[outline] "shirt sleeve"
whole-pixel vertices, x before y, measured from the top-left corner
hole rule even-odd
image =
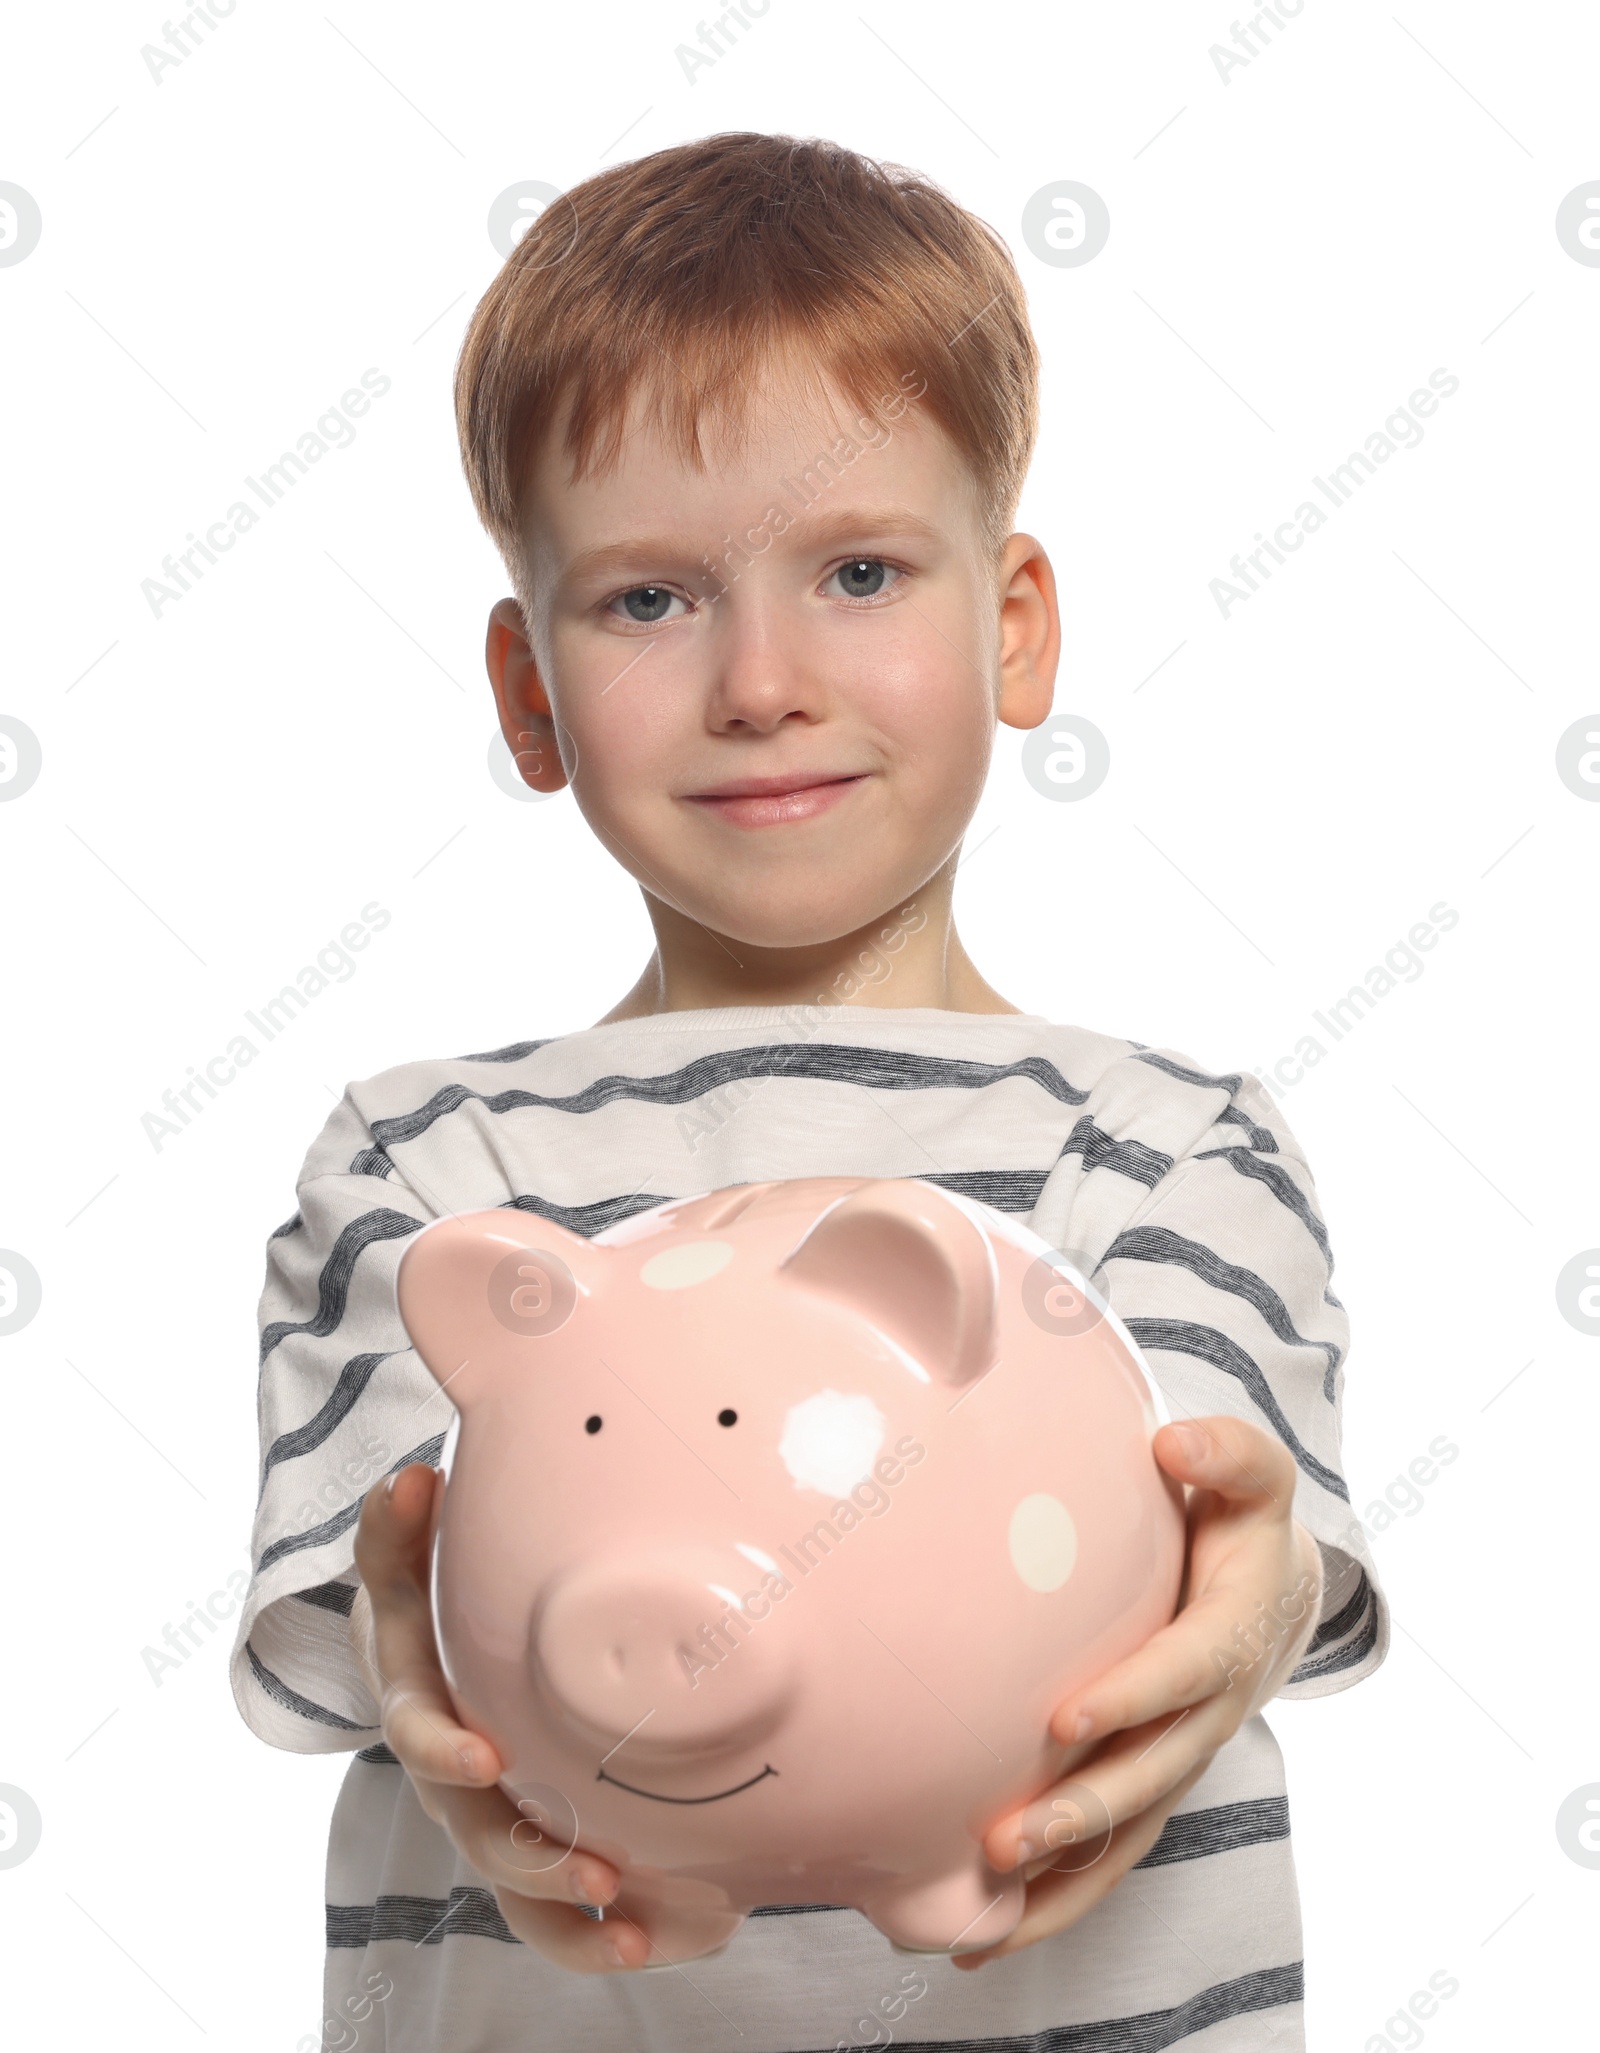
[[[353,1564],[354,1534],[365,1492],[381,1478],[416,1460],[438,1467],[452,1408],[418,1360],[396,1310],[393,1279],[407,1239],[438,1214],[377,1144],[347,1093],[308,1152],[297,1183],[298,1210],[267,1240],[265,1281],[259,1305],[259,1473],[251,1546],[252,1569],[230,1662],[230,1684],[244,1720],[267,1743],[297,1752],[349,1751],[380,1740],[379,1714],[350,1641],[349,1619],[359,1579]]]
[[[1293,1700],[1345,1690],[1378,1667],[1387,1653],[1391,1620],[1363,1525],[1353,1511],[1342,1462],[1342,1409],[1350,1321],[1332,1287],[1333,1255],[1310,1168],[1281,1111],[1253,1076],[1226,1078],[1233,1088],[1226,1108],[1157,1181],[1110,1242],[1103,1261],[1103,1286],[1111,1304],[1139,1346],[1178,1417],[1224,1414],[1247,1419],[1276,1435],[1295,1458],[1294,1514],[1320,1544],[1325,1584],[1317,1627],[1304,1656],[1278,1694]]]

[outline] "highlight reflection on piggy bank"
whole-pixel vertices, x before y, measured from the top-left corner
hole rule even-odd
[[[396,1277],[400,1313],[419,1354],[457,1407],[432,1540],[433,1603],[444,1667],[459,1717],[500,1751],[527,1868],[554,1866],[575,1843],[623,1870],[618,1906],[674,1961],[721,1947],[754,1905],[823,1902],[854,1906],[901,1947],[961,1951],[998,1942],[1021,1917],[1023,1877],[990,1868],[978,1842],[995,1819],[1049,1787],[1086,1750],[1055,1744],[1047,1720],[1066,1693],[1134,1650],[1174,1614],[1184,1558],[1183,1490],[1159,1469],[1148,1441],[1167,1412],[1131,1338],[1064,1259],[1006,1215],[917,1179],[808,1178],[670,1200],[590,1241],[517,1209],[495,1208],[433,1221],[405,1248]]]

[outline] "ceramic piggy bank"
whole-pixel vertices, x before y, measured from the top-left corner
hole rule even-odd
[[[456,1406],[432,1537],[432,1595],[442,1660],[459,1717],[500,1752],[503,1788],[525,1814],[510,1835],[528,1869],[557,1865],[576,1844],[620,1867],[619,1906],[673,1962],[721,1947],[755,1905],[822,1902],[856,1907],[899,1946],[964,1951],[1001,1940],[1021,1917],[1024,1879],[985,1862],[982,1833],[1091,1749],[1057,1746],[1046,1723],[1065,1694],[1134,1650],[1175,1613],[1184,1555],[1183,1490],[1157,1466],[1149,1439],[1167,1412],[1135,1345],[1067,1261],[1006,1215],[917,1179],[809,1178],[668,1201],[589,1240],[512,1208],[432,1221],[405,1249],[396,1275],[399,1312],[420,1356]]]

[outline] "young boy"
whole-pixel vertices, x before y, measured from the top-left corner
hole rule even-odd
[[[951,881],[1000,722],[1027,730],[1048,716],[1060,637],[1053,576],[1040,543],[1010,529],[1035,436],[1037,358],[1018,277],[1000,240],[927,181],[825,143],[738,133],[670,149],[586,181],[530,228],[476,311],[456,374],[466,475],[517,592],[492,608],[486,655],[506,740],[531,787],[562,789],[643,891],[657,946],[629,993],[594,1027],[454,1059],[421,1060],[351,1085],[304,1161],[295,1215],[272,1236],[261,1308],[263,1482],[232,1680],[242,1713],[264,1740],[297,1751],[356,1749],[335,1810],[327,1870],[326,2045],[405,2052],[782,2053],[865,2043],[1067,2049],[1301,2047],[1301,1938],[1281,1756],[1260,1707],[1350,1686],[1384,1658],[1388,1613],[1340,1471],[1341,1394],[1348,1329],[1310,1170],[1281,1113],[1251,1077],[1020,1011],[984,982],[952,926]],[[673,1195],[819,1173],[923,1178],[1013,1213],[1095,1275],[1151,1364],[1179,1422],[1156,1435],[1156,1458],[1189,1489],[1186,1588],[1175,1622],[1055,1714],[1057,1737],[1093,1743],[1070,1782],[989,1831],[988,1858],[1031,1877],[1020,1929],[980,1954],[905,1956],[854,1910],[800,1903],[756,1913],[719,1954],[651,1969],[649,1935],[604,1905],[620,1878],[600,1857],[529,1860],[491,1748],[453,1717],[429,1621],[425,1533],[451,1408],[406,1342],[392,1288],[406,1238],[437,1216],[503,1203],[592,1235]],[[507,918],[539,965],[538,895],[555,888],[533,849]]]

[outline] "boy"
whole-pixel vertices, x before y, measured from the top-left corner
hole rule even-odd
[[[642,886],[657,948],[630,992],[593,1028],[450,1060],[417,1061],[351,1086],[305,1160],[296,1215],[272,1237],[261,1312],[264,1481],[232,1678],[244,1717],[274,1745],[353,1750],[328,1850],[327,2044],[415,2051],[721,2049],[774,2053],[875,2041],[1063,2049],[1301,2046],[1300,1929],[1281,1758],[1260,1706],[1349,1686],[1383,1659],[1388,1614],[1339,1469],[1346,1333],[1311,1173],[1281,1114],[1251,1078],[1019,1011],[983,981],[951,925],[952,876],[999,721],[1029,729],[1048,716],[1060,638],[1053,577],[1041,546],[1010,528],[1035,435],[1037,360],[1018,277],[999,239],[925,180],[824,143],[735,133],[667,150],[586,181],[530,228],[477,309],[457,367],[457,412],[468,481],[517,591],[492,609],[486,655],[506,740],[531,787],[570,791],[604,845]],[[397,1323],[392,1277],[408,1235],[440,1214],[505,1203],[591,1235],[672,1195],[814,1173],[923,1177],[1012,1212],[1095,1273],[1171,1400],[1155,1455],[1189,1490],[1184,1602],[1174,1623],[1055,1714],[1058,1738],[1096,1742],[1069,1784],[992,1827],[988,1858],[1031,1877],[1023,1925],[986,1953],[908,1958],[852,1910],[798,1904],[756,1914],[718,1955],[650,1971],[650,1936],[605,1906],[618,1872],[584,1851],[551,1865],[496,1785],[499,1762],[451,1713],[429,1621],[425,1535],[450,1410]],[[537,858],[508,912],[537,963]]]

